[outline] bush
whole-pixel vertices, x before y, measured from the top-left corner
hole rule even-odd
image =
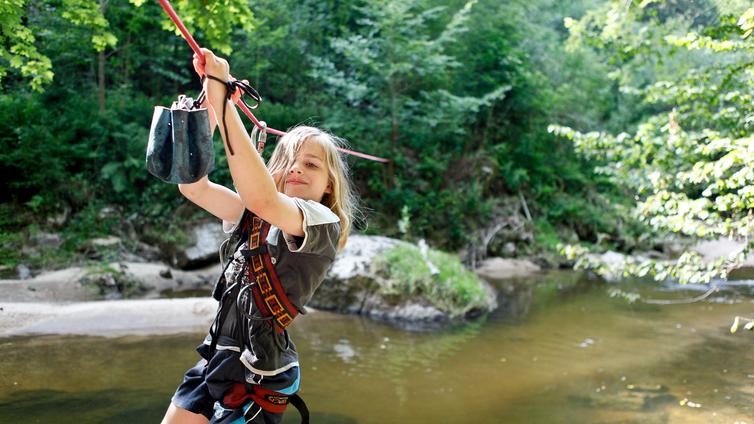
[[[385,252],[376,258],[374,264],[379,275],[383,275],[388,281],[384,294],[397,296],[401,298],[422,297],[439,309],[447,312],[453,317],[462,316],[473,310],[486,309],[486,292],[481,281],[475,274],[464,267],[456,256],[429,248],[426,259],[418,247],[410,245],[401,245]],[[434,274],[431,266],[436,268]]]

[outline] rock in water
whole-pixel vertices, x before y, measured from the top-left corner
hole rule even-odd
[[[409,243],[384,237],[354,235],[349,238],[348,245],[337,257],[326,278],[309,303],[312,307],[346,313],[360,314],[413,327],[481,315],[497,308],[496,293],[488,284],[480,280],[469,271],[462,268],[459,259],[430,249],[424,255],[421,248]],[[402,249],[396,258],[394,253],[391,260],[386,257],[394,249]],[[457,269],[452,269],[453,258],[457,264]],[[457,277],[459,281],[452,281]]]
[[[539,266],[527,260],[513,259],[507,259],[496,257],[483,260],[476,271],[481,277],[491,281],[497,281],[510,278],[524,277],[532,275],[540,271]]]

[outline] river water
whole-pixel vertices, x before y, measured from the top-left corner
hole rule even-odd
[[[302,356],[302,396],[310,407],[313,423],[747,423],[754,423],[754,332],[729,333],[732,317],[754,315],[753,297],[733,288],[698,303],[678,305],[631,304],[608,295],[609,286],[591,281],[578,273],[555,273],[502,286],[500,310],[472,324],[434,331],[408,331],[358,317],[315,312],[300,317],[291,332]],[[158,423],[184,371],[198,359],[193,350],[204,334],[185,334],[166,337],[121,337],[27,336],[0,340],[0,423]],[[679,298],[695,296],[700,292],[661,289],[653,284],[621,285],[623,290],[640,292],[645,298]],[[291,408],[284,422],[297,422],[295,409]]]

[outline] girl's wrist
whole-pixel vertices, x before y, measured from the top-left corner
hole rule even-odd
[[[226,85],[216,80],[208,79],[205,88],[207,95],[207,99],[211,104],[215,104],[220,103],[227,98],[227,91],[228,89]]]
[[[216,93],[218,94],[212,95],[213,94],[208,94],[208,102],[214,109],[218,110],[218,114],[221,111],[223,106],[224,102],[227,102],[227,99],[224,94]]]

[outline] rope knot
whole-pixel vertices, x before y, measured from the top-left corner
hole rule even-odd
[[[243,103],[248,109],[254,109],[258,107],[262,100],[262,99],[258,91],[245,81],[233,80],[225,81],[211,75],[207,74],[206,77],[219,82],[225,85],[226,91],[225,99],[233,101],[237,93],[239,93],[237,99]],[[230,154],[235,155],[231,145],[225,120],[227,101],[223,105],[222,117],[225,140]],[[248,95],[256,102],[251,107],[243,98],[244,93]],[[204,75],[202,78],[202,82],[204,82]]]

